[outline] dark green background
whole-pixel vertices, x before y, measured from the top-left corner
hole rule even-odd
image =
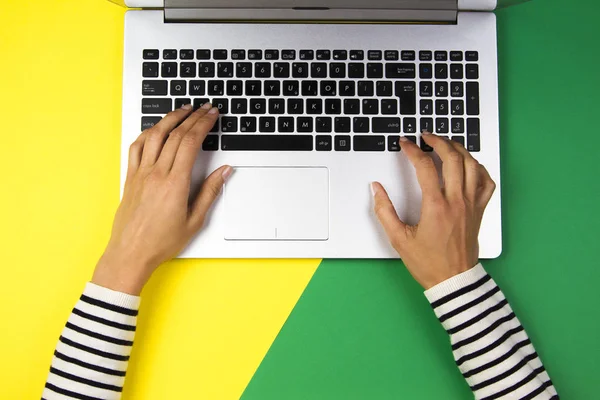
[[[499,45],[503,228],[504,252],[499,259],[483,262],[487,269],[501,286],[534,343],[563,399],[572,400],[597,398],[600,367],[599,272],[597,258],[600,225],[598,153],[600,149],[600,27],[600,0],[536,0],[530,3],[497,11]],[[434,316],[419,287],[398,261],[358,261],[324,260],[243,395],[243,400],[298,399],[472,399],[469,389],[454,364],[447,337]]]

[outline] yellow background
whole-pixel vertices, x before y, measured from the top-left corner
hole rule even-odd
[[[1,192],[0,199],[0,253],[2,257],[0,281],[0,316],[4,324],[0,330],[1,375],[0,399],[40,399],[55,344],[67,318],[107,241],[114,212],[118,204],[122,50],[124,9],[103,0],[4,0],[0,9],[0,129],[2,140],[0,147]],[[316,268],[320,260],[282,261],[176,260],[161,267],[144,291],[138,332],[123,399],[174,399],[185,398],[234,399],[240,396]]]

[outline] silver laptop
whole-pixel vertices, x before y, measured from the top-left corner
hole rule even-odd
[[[382,181],[404,222],[417,223],[420,211],[421,195],[414,170],[400,149],[399,138],[404,135],[430,151],[419,136],[424,129],[463,143],[488,170],[495,181],[500,182],[496,33],[495,14],[496,0],[212,0],[128,0],[126,5],[143,9],[125,13],[124,85],[121,175],[124,182],[129,146],[142,130],[156,124],[165,113],[188,102],[198,107],[208,100],[221,109],[220,121],[205,141],[192,175],[196,187],[209,172],[226,163],[236,167],[204,228],[180,257],[190,258],[397,258],[373,212],[369,182]],[[484,217],[479,240],[481,258],[495,258],[502,252],[500,190],[493,197]]]

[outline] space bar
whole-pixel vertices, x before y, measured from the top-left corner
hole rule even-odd
[[[225,151],[313,151],[313,135],[250,135],[246,134],[242,135],[229,135],[225,134],[221,136],[221,149]]]

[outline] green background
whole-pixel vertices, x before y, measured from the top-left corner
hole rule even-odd
[[[597,399],[600,348],[599,293],[597,286],[600,276],[595,253],[598,249],[600,224],[598,151],[600,147],[599,109],[600,65],[600,2],[596,0],[536,0],[529,3],[498,11],[499,73],[501,129],[502,192],[504,252],[500,258],[483,263],[502,289],[531,337],[562,399]],[[419,287],[398,261],[358,261],[324,260],[243,395],[243,400],[296,399],[469,399],[472,395],[454,364],[446,334],[435,318]]]

